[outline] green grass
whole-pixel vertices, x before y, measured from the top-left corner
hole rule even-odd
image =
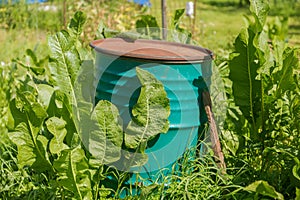
[[[197,7],[196,12],[193,38],[200,45],[212,50],[215,54],[224,56],[227,50],[231,48],[233,42],[242,27],[245,27],[244,16],[249,14],[248,6],[239,7],[238,0],[220,0],[216,1],[210,0],[197,1]],[[53,13],[37,12],[38,6],[28,7],[26,11],[24,8],[20,10],[25,14],[25,19],[28,12],[32,12],[36,14],[28,20],[20,18],[19,21],[24,21],[29,24],[32,28],[18,28],[7,30],[2,27],[0,30],[0,42],[2,47],[0,50],[0,61],[8,62],[13,58],[20,57],[27,48],[36,49],[39,54],[45,55],[46,37],[48,32],[55,31],[57,28],[62,26],[62,14],[61,3],[55,1],[51,4],[57,5],[59,9],[56,14],[52,12]],[[120,9],[120,14],[116,15],[115,9],[110,13],[100,11],[102,7],[107,10],[107,6],[98,6],[93,9],[89,7],[81,7],[90,17],[90,23],[86,29],[87,31],[91,30],[95,30],[96,25],[100,19],[104,20],[112,28],[122,29],[134,26],[133,20],[129,20],[126,5],[125,3]],[[293,16],[289,18],[289,40],[292,45],[300,46],[300,15],[292,10],[288,10]],[[168,21],[168,27],[171,28],[172,18],[176,9],[185,8],[186,1],[178,0],[167,1]],[[161,5],[160,0],[151,0],[152,5],[146,13],[156,16],[159,24],[161,24]],[[193,20],[184,15],[181,22],[181,26],[186,28],[192,31],[193,24]],[[78,4],[71,6],[72,2],[67,1],[70,8],[67,12],[72,16],[72,11]],[[279,8],[271,10],[270,14],[283,13]],[[137,18],[136,14],[131,13],[132,18]],[[300,8],[300,1],[294,9]],[[117,25],[112,19],[120,22]],[[120,6],[112,3],[113,7]],[[125,26],[126,22],[131,24]],[[53,25],[53,20],[57,25]]]
[[[289,22],[289,28],[290,42],[292,45],[297,46],[299,47],[300,45],[300,16],[292,16],[294,17],[290,17]]]
[[[209,1],[198,1],[196,5],[197,8],[195,18],[195,29],[193,39],[197,41],[201,46],[208,48],[215,52],[220,51],[223,49],[227,49],[232,42],[234,38],[239,32],[242,26],[244,25],[243,20],[243,15],[248,13],[248,8],[240,8],[235,4],[223,4],[217,5],[213,4],[209,4]],[[185,8],[185,1],[176,1],[172,1],[172,2],[168,4],[168,16],[170,20],[174,14],[176,9]],[[153,3],[153,8],[150,9],[150,13],[154,15],[159,19],[161,18],[160,9],[160,0],[154,0]],[[191,19],[187,16],[184,15],[181,25],[191,30],[192,30],[193,19]],[[169,20],[169,27],[172,22]]]
[[[231,47],[235,38],[242,28],[246,26],[245,23],[244,16],[250,14],[248,6],[240,7],[238,0],[220,0],[216,1],[210,0],[205,0],[203,1],[197,1],[196,7],[195,28],[193,39],[197,41],[202,46],[211,49],[216,55],[220,54],[224,54],[224,51]],[[291,15],[289,18],[289,40],[292,45],[300,46],[300,16],[297,12],[300,8],[300,1],[296,6],[288,11]],[[174,14],[176,9],[180,9],[185,8],[185,1],[175,0],[167,4],[168,20],[171,19]],[[160,0],[152,0],[152,6],[149,11],[152,15],[156,16],[161,25],[161,20]],[[269,13],[288,14],[280,9],[287,6],[287,4],[280,5],[274,6],[273,2],[271,2],[271,9]],[[192,22],[190,18],[184,15],[181,25],[192,31]],[[169,28],[172,22],[169,20],[168,23]],[[275,17],[269,16],[270,19]]]
[[[229,199],[232,191],[240,189],[240,185],[246,186],[243,181],[237,180],[241,177],[255,177],[242,174],[245,173],[252,173],[244,169],[248,167],[245,160],[241,160],[245,165],[238,169],[229,169],[230,175],[224,177],[220,175],[212,158],[209,156],[200,160],[184,161],[182,167],[181,176],[165,177],[164,184],[155,184],[149,187],[142,187],[142,193],[149,199],[212,199],[227,198],[222,195],[227,194]],[[204,0],[197,3],[197,12],[194,38],[202,46],[210,49],[214,51],[216,55],[226,56],[231,48],[235,38],[241,28],[245,26],[243,19],[243,15],[249,15],[248,7],[238,7],[238,0]],[[28,168],[19,169],[17,164],[15,147],[9,143],[6,134],[6,129],[3,133],[0,128],[0,198],[9,199],[13,196],[16,199],[48,199],[57,197],[58,199],[62,192],[56,188],[51,188],[45,174],[38,174]],[[9,30],[4,28],[0,29],[0,62],[10,62],[11,58],[22,57],[27,48],[35,50],[40,58],[48,54],[47,41],[47,36],[49,32],[54,32],[53,27],[48,29],[46,23],[34,23],[34,26],[17,27]],[[100,18],[112,28],[117,28],[121,30],[125,27],[134,26],[135,19],[123,13],[129,12],[124,4],[122,8],[122,12],[118,13],[112,8],[110,15],[98,9],[106,7],[99,6],[89,11],[90,7],[82,7],[89,17],[89,22],[86,30],[90,33],[94,32],[95,26]],[[300,46],[300,24],[299,15],[294,13],[289,19],[289,43],[296,46]],[[179,0],[173,0],[170,4],[168,16],[170,20],[176,9],[185,8],[185,1]],[[42,19],[38,13],[34,21],[47,21],[56,16],[53,20],[58,22],[61,15],[60,13],[48,15],[45,12]],[[160,19],[160,0],[152,0],[153,7],[147,12],[156,16]],[[184,16],[180,26],[191,28],[191,22],[189,18]],[[11,88],[1,75],[4,68],[0,65],[0,76],[3,83],[1,90],[5,85]],[[3,96],[10,90],[3,90]],[[91,40],[92,35],[88,35],[87,40]],[[237,170],[240,174],[231,173]],[[270,15],[270,19],[274,19],[274,15]],[[136,18],[138,14],[132,13]],[[8,66],[7,71],[12,70]],[[173,178],[170,185],[170,178]],[[195,171],[191,172],[192,167]],[[99,17],[102,12],[103,16]]]
[[[0,50],[0,61],[7,63],[11,61],[11,59],[23,56],[25,51],[29,48],[34,50],[42,57],[47,55],[48,53],[47,42],[47,33],[44,31],[38,30],[37,32],[36,30],[29,32],[31,31],[12,30],[8,31],[2,29],[0,32],[1,37],[0,38],[1,47]]]

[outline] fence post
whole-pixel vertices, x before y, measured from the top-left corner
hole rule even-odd
[[[196,5],[197,1],[198,0],[194,0],[194,16],[192,24],[192,38],[194,36],[195,32],[195,27],[196,19],[197,15],[196,17],[197,9],[197,5],[196,7],[197,3]]]
[[[66,0],[63,0],[63,17],[62,15],[63,22],[63,26],[65,30],[67,25],[66,20],[66,6],[67,8],[66,4]]]
[[[161,0],[161,4],[162,16],[162,34],[163,40],[166,40],[167,36],[167,9],[166,0]]]

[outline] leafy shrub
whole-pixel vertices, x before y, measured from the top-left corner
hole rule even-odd
[[[237,169],[235,173],[239,171],[235,176],[234,181],[237,184],[241,183],[246,186],[254,181],[253,185],[245,187],[255,195],[266,195],[270,197],[281,199],[285,197],[289,199],[295,198],[296,188],[299,188],[299,160],[300,156],[299,151],[300,142],[299,137],[299,94],[299,76],[296,71],[299,70],[299,61],[297,57],[297,50],[286,46],[282,32],[273,32],[269,35],[273,37],[268,39],[268,33],[265,28],[268,9],[267,3],[261,1],[252,1],[251,10],[255,20],[254,23],[248,18],[248,27],[243,29],[235,41],[234,45],[235,49],[230,56],[228,63],[230,71],[228,78],[232,81],[232,91],[228,94],[234,102],[231,107],[226,123],[224,135],[224,144],[227,148],[227,161],[230,166]],[[258,187],[264,187],[273,192],[273,193],[264,194]],[[270,44],[267,42],[272,39]]]

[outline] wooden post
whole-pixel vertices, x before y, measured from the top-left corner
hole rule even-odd
[[[221,171],[222,174],[226,174],[226,164],[224,158],[223,152],[222,151],[220,142],[218,134],[218,130],[214,118],[212,111],[212,104],[210,94],[208,91],[203,91],[202,94],[202,98],[205,110],[210,126],[210,137],[213,153],[214,151],[215,160],[218,167]]]
[[[197,9],[197,5],[196,7],[197,3],[196,5],[197,0],[194,0],[194,16],[192,24],[192,37],[194,37],[195,33],[195,27],[196,19],[197,15],[196,17]]]
[[[63,17],[62,15],[63,19],[63,26],[65,30],[67,26],[66,21],[66,0],[63,0]]]
[[[161,0],[161,4],[162,16],[162,34],[163,40],[166,40],[167,38],[167,9],[166,0]]]

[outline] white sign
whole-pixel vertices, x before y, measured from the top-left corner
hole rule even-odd
[[[194,4],[191,0],[190,2],[187,2],[186,5],[186,15],[190,17],[192,17],[194,13]]]

